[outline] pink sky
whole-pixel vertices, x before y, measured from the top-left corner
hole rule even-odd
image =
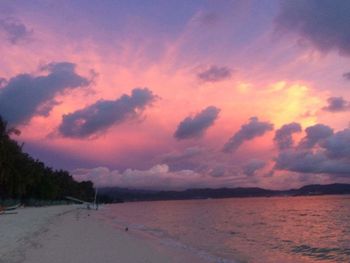
[[[192,187],[255,186],[277,189],[291,188],[310,183],[349,182],[350,166],[350,150],[342,148],[343,143],[349,143],[350,77],[345,74],[350,71],[350,45],[343,41],[342,36],[350,36],[350,29],[340,26],[349,20],[340,14],[340,22],[322,21],[317,29],[319,13],[324,12],[324,6],[310,7],[312,1],[292,4],[281,1],[154,1],[147,2],[109,1],[98,5],[93,1],[64,1],[58,6],[55,1],[40,0],[36,1],[5,1],[0,4],[0,51],[3,56],[0,66],[0,77],[5,79],[0,84],[0,114],[23,132],[14,139],[25,143],[24,150],[57,169],[67,169],[79,180],[90,179],[100,186],[115,186],[137,188],[176,189]],[[276,133],[284,124],[300,123],[301,131],[287,134],[295,143],[283,149],[277,148]],[[319,123],[332,129],[334,133],[319,137],[312,146],[305,148],[298,142],[313,139],[316,135],[306,132],[306,128],[313,127],[317,136],[321,133]],[[330,13],[349,8],[349,3],[340,1],[325,11]],[[301,15],[292,27],[295,9]],[[228,143],[229,151],[223,151]],[[23,73],[32,80],[25,79]]]

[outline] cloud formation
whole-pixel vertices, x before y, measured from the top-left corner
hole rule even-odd
[[[333,129],[326,125],[322,124],[316,124],[305,129],[306,135],[301,141],[299,144],[299,147],[304,148],[310,148],[314,147],[314,146],[330,136],[333,135]]]
[[[281,3],[281,9],[279,14],[276,19],[277,30],[284,32],[290,32],[298,34],[303,39],[311,43],[319,50],[323,52],[334,50],[336,50],[343,54],[350,55],[350,30],[349,26],[350,22],[350,2],[346,0],[329,1],[327,0],[296,0],[292,1],[284,0]]]
[[[182,139],[197,138],[202,136],[209,127],[213,125],[218,116],[220,109],[213,106],[209,106],[194,116],[193,117],[189,116],[179,123],[178,127],[174,134],[174,137],[179,140]]]
[[[7,38],[9,42],[13,44],[17,44],[20,41],[27,38],[32,34],[32,31],[28,29],[25,25],[18,20],[14,18],[8,17],[10,18],[0,19],[0,31],[1,29],[5,33]]]
[[[321,148],[322,146],[326,151],[326,155],[331,158],[335,158],[346,159],[350,162],[350,128],[337,132],[331,136],[327,137],[321,144]]]
[[[347,79],[345,80],[350,80],[350,72],[347,72],[343,74],[343,78]]]
[[[310,150],[287,150],[280,153],[276,159],[276,163],[275,168],[277,169],[303,173],[326,174],[332,174],[346,176],[350,173],[350,164],[348,160],[328,158],[324,153],[320,152],[313,152]]]
[[[131,96],[125,94],[115,100],[100,100],[93,104],[69,114],[63,115],[62,121],[59,127],[59,133],[66,137],[77,138],[85,138],[98,133],[104,131],[113,125],[121,123],[129,119],[140,115],[142,111],[154,101],[157,97],[147,88],[136,88],[132,90]]]
[[[245,141],[251,140],[255,138],[263,135],[267,132],[273,130],[273,124],[272,124],[268,122],[262,122],[256,117],[251,117],[248,123],[241,126],[240,130],[234,134],[224,146],[223,151],[226,152],[233,152],[237,150],[244,142]]]
[[[227,167],[224,165],[218,165],[210,169],[209,174],[210,176],[215,177],[220,177],[225,176],[227,171]]]
[[[168,153],[162,156],[161,161],[169,166],[169,169],[172,171],[186,170],[190,169],[191,170],[195,170],[200,166],[199,162],[203,157],[203,155],[205,152],[204,148],[197,146],[192,146],[194,147],[189,147],[180,152],[176,151]]]
[[[257,170],[264,168],[266,166],[266,162],[262,160],[257,159],[253,159],[248,162],[248,163],[243,166],[243,173],[248,176],[253,176],[255,175]]]
[[[8,80],[0,90],[0,113],[10,124],[20,124],[27,123],[34,115],[46,116],[57,103],[54,99],[56,95],[70,89],[87,86],[90,84],[90,80],[77,74],[75,70],[76,65],[68,62],[62,62],[58,63],[51,63],[41,68],[41,70],[49,73],[46,75],[35,76],[28,74],[20,74]]]
[[[300,142],[298,146],[280,151],[275,161],[275,169],[280,170],[285,170],[302,173],[325,174],[340,176],[348,176],[350,173],[350,129],[348,128],[334,133],[330,127],[322,124],[317,124],[306,129],[306,135]]]
[[[345,100],[343,97],[331,97],[327,99],[328,105],[324,107],[323,106],[323,110],[331,112],[339,112],[346,111],[350,110],[350,102]]]
[[[280,129],[276,130],[274,140],[275,144],[277,145],[280,150],[286,149],[292,147],[294,143],[292,135],[293,133],[297,133],[302,131],[301,125],[298,123],[295,122],[291,123],[283,125]]]
[[[91,180],[97,186],[101,187],[106,186],[114,186],[137,189],[157,189],[161,190],[182,189],[196,187],[200,187],[208,184],[205,181],[203,176],[190,170],[184,170],[173,172],[169,171],[169,167],[164,164],[158,164],[147,170],[128,169],[123,172],[119,172],[118,170],[112,170],[112,171],[105,167],[99,167],[91,169],[77,169],[72,172],[73,177],[78,181]]]
[[[2,88],[7,82],[5,78],[1,78],[0,76],[0,88]]]
[[[197,74],[197,77],[201,80],[205,82],[216,82],[224,80],[230,78],[232,75],[232,71],[230,68],[226,67],[221,67],[213,65],[207,69]]]

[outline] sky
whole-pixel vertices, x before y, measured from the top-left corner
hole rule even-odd
[[[169,0],[107,0],[103,1],[81,0],[1,0],[0,7],[0,114],[11,126],[21,130],[21,135],[12,138],[24,144],[23,150],[54,168],[67,170],[78,180],[92,180],[97,187],[110,186],[150,189],[178,189],[212,187],[261,187],[273,189],[287,189],[315,183],[350,182],[350,2],[346,0],[240,0]]]

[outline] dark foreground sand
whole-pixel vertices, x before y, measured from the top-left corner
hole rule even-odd
[[[6,215],[0,216],[0,263],[7,263],[23,262],[30,263],[91,263],[95,262],[108,263],[158,263],[162,262],[177,263],[184,263],[189,262],[193,263],[206,262],[201,258],[189,253],[182,249],[172,248],[163,246],[151,240],[141,238],[129,231],[127,232],[119,230],[105,223],[98,218],[99,211],[81,209],[74,206],[61,206],[57,207],[37,208],[29,208],[19,209],[17,215]]]

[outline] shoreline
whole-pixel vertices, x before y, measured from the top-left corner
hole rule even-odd
[[[208,262],[198,256],[184,250],[165,246],[137,236],[131,233],[120,230],[106,223],[97,216],[100,211],[82,209],[76,206],[58,206],[56,207],[28,208],[19,209],[18,214],[3,216],[0,217],[0,230],[1,228],[0,245],[1,263],[18,263],[22,262],[29,263],[59,263],[63,262],[68,263],[110,262],[117,263],[134,263],[143,262],[156,263],[167,262],[180,263],[184,262],[201,263]]]

